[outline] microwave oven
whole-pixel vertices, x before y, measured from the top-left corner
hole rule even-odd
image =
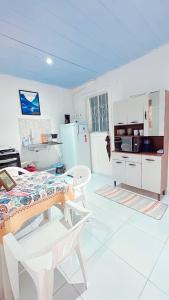
[[[142,150],[142,141],[143,139],[138,136],[122,136],[120,137],[115,137],[115,151],[131,152],[135,152],[135,153],[143,151]]]

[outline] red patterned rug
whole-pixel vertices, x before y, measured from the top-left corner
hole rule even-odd
[[[115,202],[126,206],[146,215],[150,216],[156,219],[160,220],[164,214],[168,207],[168,205],[159,201],[137,194],[121,188],[119,187],[114,187],[110,185],[106,185],[96,191],[96,193],[111,200]]]

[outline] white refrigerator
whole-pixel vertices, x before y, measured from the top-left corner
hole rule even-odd
[[[78,123],[69,123],[67,124],[62,124],[60,127],[60,133],[62,145],[62,154],[63,162],[65,165],[67,170],[71,168],[76,165],[83,165],[88,166],[91,170],[91,163],[90,146],[89,133],[86,124]]]

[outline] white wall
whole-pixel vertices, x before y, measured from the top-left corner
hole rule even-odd
[[[53,131],[57,130],[59,123],[63,122],[63,115],[66,113],[81,115],[80,120],[86,120],[86,101],[89,96],[104,91],[109,91],[110,129],[112,128],[111,111],[111,106],[113,101],[124,99],[131,95],[147,91],[151,91],[163,88],[169,89],[169,44],[168,44],[135,61],[128,64],[108,73],[73,90],[68,90],[53,86],[47,85],[37,82],[14,77],[5,75],[0,75],[0,140],[0,144],[15,146],[19,151],[21,143],[19,137],[18,118],[23,117],[21,113],[19,99],[18,90],[21,89],[30,90],[39,92],[42,118],[50,118],[52,123],[52,129]],[[71,96],[73,92],[73,100],[74,108],[73,110]],[[43,161],[44,153],[41,157],[42,162]],[[38,117],[32,116],[33,119]],[[48,152],[48,158],[50,155]]]
[[[120,100],[124,99],[133,94],[141,93],[147,91],[153,91],[162,88],[169,89],[169,44],[160,48],[143,57],[132,62],[113,71],[109,72],[104,75],[77,88],[73,90],[73,98],[75,113],[77,114],[81,114],[84,120],[86,116],[85,100],[90,96],[99,92],[108,90],[110,97],[110,104],[114,101]]]
[[[71,91],[66,89],[33,81],[23,79],[11,76],[5,75],[0,75],[0,145],[11,146],[21,151],[21,143],[20,139],[19,132],[18,118],[47,118],[51,120],[52,132],[58,132],[58,127],[60,123],[64,122],[64,114],[73,114],[72,101]],[[19,89],[26,90],[35,91],[39,92],[40,106],[41,112],[41,116],[23,116],[21,112],[19,96]],[[45,167],[50,164],[53,160],[56,161],[57,157],[55,159],[57,149],[51,148],[44,152],[44,151],[38,153],[24,153],[24,158],[22,154],[23,159],[37,160],[41,161],[40,166]]]
[[[73,99],[75,114],[80,115],[81,113],[81,119],[86,120],[86,106],[87,98],[92,95],[99,93],[102,91],[108,91],[109,97],[110,131],[112,128],[111,109],[113,101],[121,100],[126,98],[131,95],[140,93],[148,91],[154,91],[160,89],[160,88],[169,89],[169,44],[160,48],[128,64],[108,73],[73,90]],[[168,177],[168,184],[169,182],[169,175]]]

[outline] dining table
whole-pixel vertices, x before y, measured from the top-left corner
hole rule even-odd
[[[61,204],[59,205],[64,206],[65,201],[74,199],[74,195],[73,186],[70,182],[60,178],[45,171],[39,172],[32,172],[14,177],[16,185],[11,191],[7,191],[1,186],[0,193],[0,300],[13,300],[13,298],[6,265],[3,244],[3,236],[9,233],[17,233],[27,221],[43,213],[44,216],[49,216],[45,213],[54,205]]]

